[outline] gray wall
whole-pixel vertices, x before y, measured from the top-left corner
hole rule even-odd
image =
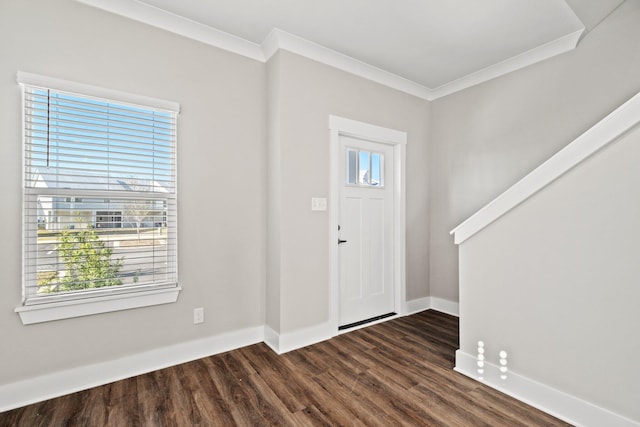
[[[575,51],[430,103],[287,52],[279,52],[266,65],[68,0],[3,0],[0,4],[0,171],[0,190],[5,198],[0,220],[5,226],[0,256],[4,280],[0,292],[1,348],[0,384],[76,366],[109,360],[169,345],[268,323],[276,332],[289,332],[328,321],[328,213],[310,212],[310,197],[329,197],[327,117],[332,114],[408,132],[407,163],[407,300],[430,296],[458,300],[457,250],[448,231],[635,93],[640,86],[640,0],[627,0],[622,7],[588,33]],[[28,326],[23,326],[13,310],[20,303],[21,261],[21,178],[20,90],[14,78],[19,70],[180,102],[178,154],[180,281],[184,288],[178,303]],[[206,323],[193,326],[192,308],[204,306]]]
[[[460,291],[461,351],[474,355],[476,340],[485,340],[489,361],[496,363],[499,349],[508,349],[510,369],[535,380],[639,421],[640,379],[634,358],[640,349],[636,336],[639,269],[637,260],[638,218],[640,211],[637,194],[640,137],[638,129],[631,135],[607,149],[460,246]],[[432,296],[458,300],[458,250],[449,231],[637,93],[640,89],[640,0],[628,0],[590,31],[573,51],[433,102],[430,148],[430,287]]]
[[[457,251],[449,231],[640,90],[640,0],[628,0],[585,36],[575,50],[469,89],[435,101],[432,106],[432,129],[429,158],[430,228],[430,283],[431,295],[451,300],[458,300],[458,274]]]
[[[310,207],[311,197],[329,197],[329,143],[328,116],[334,115],[408,132],[406,173],[407,177],[407,301],[428,296],[428,235],[427,148],[430,110],[428,102],[282,50],[268,64],[269,83],[277,81],[278,90],[270,90],[269,105],[274,108],[269,121],[269,152],[274,154],[269,160],[269,177],[276,181],[269,183],[271,193],[269,213],[278,216],[269,220],[270,247],[277,241],[277,254],[269,254],[269,273],[268,293],[279,301],[279,321],[267,315],[269,326],[281,333],[322,324],[329,320],[328,272],[329,268],[329,212],[311,212]]]
[[[317,325],[328,321],[328,213],[310,211],[310,197],[328,197],[329,113],[409,132],[407,160],[407,295],[410,300],[428,296],[428,237],[427,144],[430,112],[428,102],[283,51],[264,64],[68,0],[8,0],[0,3],[0,118],[0,169],[3,173],[0,187],[5,198],[0,220],[5,226],[4,240],[0,248],[5,285],[0,289],[0,322],[3,345],[0,349],[0,384],[88,364],[94,364],[170,345],[266,324],[279,333]],[[25,326],[13,311],[21,299],[21,155],[20,90],[15,78],[18,70],[179,102],[178,141],[179,280],[184,289],[177,303]],[[205,307],[205,324],[192,325],[192,309]]]
[[[168,345],[264,324],[265,243],[266,239],[265,84],[264,64],[229,53],[71,1],[3,0],[0,4],[0,172],[0,193],[4,196],[0,219],[4,231],[0,254],[3,275],[0,290],[0,384],[59,370],[112,359]],[[183,290],[177,303],[27,326],[23,326],[14,310],[21,302],[21,100],[16,75],[19,70],[180,102],[178,133],[179,276]],[[205,324],[193,325],[193,307],[205,307]]]
[[[640,370],[636,367],[640,344],[638,337],[640,289],[640,267],[638,245],[640,238],[640,198],[637,193],[640,180],[640,126],[582,163],[534,196],[460,245],[461,351],[475,356],[477,340],[484,340],[488,359],[497,365],[499,350],[507,349],[510,370],[541,383],[640,422]]]

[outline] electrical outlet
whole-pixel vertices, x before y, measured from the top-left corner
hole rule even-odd
[[[193,313],[193,318],[194,324],[204,323],[204,308],[200,307],[201,308],[194,308]]]
[[[327,199],[325,198],[312,198],[311,201],[311,210],[314,211],[326,211],[327,209]]]

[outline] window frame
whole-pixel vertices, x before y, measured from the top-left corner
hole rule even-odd
[[[25,184],[26,163],[25,158],[27,144],[24,87],[36,87],[75,94],[81,97],[95,98],[116,103],[127,104],[153,110],[158,110],[173,114],[175,122],[181,106],[177,103],[90,85],[82,84],[20,71],[17,75],[17,81],[22,90],[22,148],[21,152],[23,189],[22,238],[22,252],[23,272],[21,305],[15,308],[24,324],[29,324],[142,307],[176,302],[181,288],[178,282],[177,249],[177,218],[169,222],[167,232],[172,234],[173,238],[168,249],[174,258],[175,268],[175,282],[168,283],[96,288],[73,293],[53,294],[30,298],[28,284],[34,282],[35,266],[27,264],[26,252],[29,246],[37,245],[37,221],[27,221],[27,209],[37,203],[38,193],[27,188]],[[174,178],[173,190],[166,198],[172,212],[177,216],[177,178]],[[59,197],[87,197],[86,190],[66,190],[59,193]],[[105,197],[116,198],[136,198],[139,194],[126,195],[104,191]],[[176,155],[177,134],[173,140],[172,154],[174,163],[173,170],[175,175],[177,166]],[[90,191],[93,196],[101,191]]]
[[[375,189],[385,189],[385,183],[384,177],[385,169],[385,157],[383,153],[375,151],[362,150],[358,148],[347,146],[345,150],[346,159],[345,164],[346,169],[345,174],[346,181],[344,184],[349,187],[355,187]],[[367,153],[368,157],[368,170],[370,174],[369,180],[372,181],[373,159],[374,156],[378,156],[378,169],[379,179],[378,184],[360,182],[361,163],[360,159],[362,153]],[[349,152],[355,153],[355,183],[350,181],[350,175],[351,174]]]

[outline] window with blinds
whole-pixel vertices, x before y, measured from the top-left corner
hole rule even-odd
[[[176,128],[177,110],[140,105],[68,91],[31,83],[29,77],[20,83],[23,89],[24,145],[24,304],[28,305],[143,291],[177,286],[176,151]]]

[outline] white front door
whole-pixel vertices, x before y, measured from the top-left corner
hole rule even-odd
[[[394,149],[391,145],[340,135],[339,154],[339,242],[339,327],[385,315],[394,312],[394,170]]]

